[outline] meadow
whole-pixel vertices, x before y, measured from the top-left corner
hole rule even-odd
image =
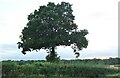
[[[46,60],[31,60],[23,61],[25,60],[15,61],[9,60],[5,61],[2,61],[2,78],[119,78],[120,74],[119,66],[117,68],[113,67],[110,67],[110,65],[119,65],[119,63],[120,58],[112,58],[108,59],[103,59],[105,60],[97,59],[91,59],[79,60],[81,59],[75,60],[61,60],[58,62],[53,62],[53,63],[45,61]]]

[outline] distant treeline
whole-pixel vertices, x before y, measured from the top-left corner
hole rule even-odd
[[[63,61],[61,62],[68,63],[74,63],[78,62],[87,63],[100,64],[106,64],[113,65],[120,64],[120,58],[116,57],[117,58],[111,58],[111,57],[108,59],[96,59],[98,58],[90,59],[81,59],[69,60],[65,60],[63,59],[59,62]],[[21,60],[17,61],[13,60],[6,60],[1,62],[15,62],[20,65],[27,63],[25,64],[31,64],[35,62],[46,62],[46,60]]]
[[[83,60],[79,59],[73,60],[67,61],[69,60],[62,60],[68,62],[74,62],[72,63],[77,62],[89,63],[98,64],[106,64],[113,65],[120,64],[120,58],[116,57],[117,58],[111,58],[111,57],[108,59],[96,59],[98,58],[90,59],[81,59]]]

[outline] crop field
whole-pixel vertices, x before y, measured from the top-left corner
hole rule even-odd
[[[120,74],[119,66],[118,68],[110,67],[110,65],[114,65],[117,64],[117,65],[119,64],[118,60],[120,60],[119,58],[113,58],[111,59],[102,60],[100,59],[96,59],[88,60],[90,59],[84,60],[62,60],[58,62],[50,63],[52,62],[47,62],[43,60],[34,60],[22,61],[24,60],[18,61],[13,61],[9,60],[5,61],[2,62],[2,78],[119,78]]]

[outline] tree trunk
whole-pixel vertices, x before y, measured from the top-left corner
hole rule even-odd
[[[59,60],[59,56],[58,58],[57,55],[55,51],[55,47],[51,47],[53,48],[50,48],[50,55],[49,53],[46,57],[47,61],[54,62]]]
[[[50,58],[49,56],[50,61],[55,61],[57,56],[55,52],[55,48],[53,46],[50,51]]]
[[[50,56],[51,54],[52,58],[55,58],[56,57],[55,48],[53,46],[50,52]]]

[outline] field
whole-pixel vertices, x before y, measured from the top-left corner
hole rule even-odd
[[[119,78],[120,74],[119,65],[118,67],[114,67],[114,65],[118,65],[119,63],[120,58],[119,60],[119,58],[111,58],[109,59],[102,60],[100,59],[95,59],[89,60],[91,59],[81,60],[62,60],[58,62],[50,63],[52,62],[47,62],[43,60],[34,60],[22,61],[24,60],[18,61],[13,61],[9,60],[5,61],[2,62],[2,78]],[[109,65],[113,65],[112,67]]]

